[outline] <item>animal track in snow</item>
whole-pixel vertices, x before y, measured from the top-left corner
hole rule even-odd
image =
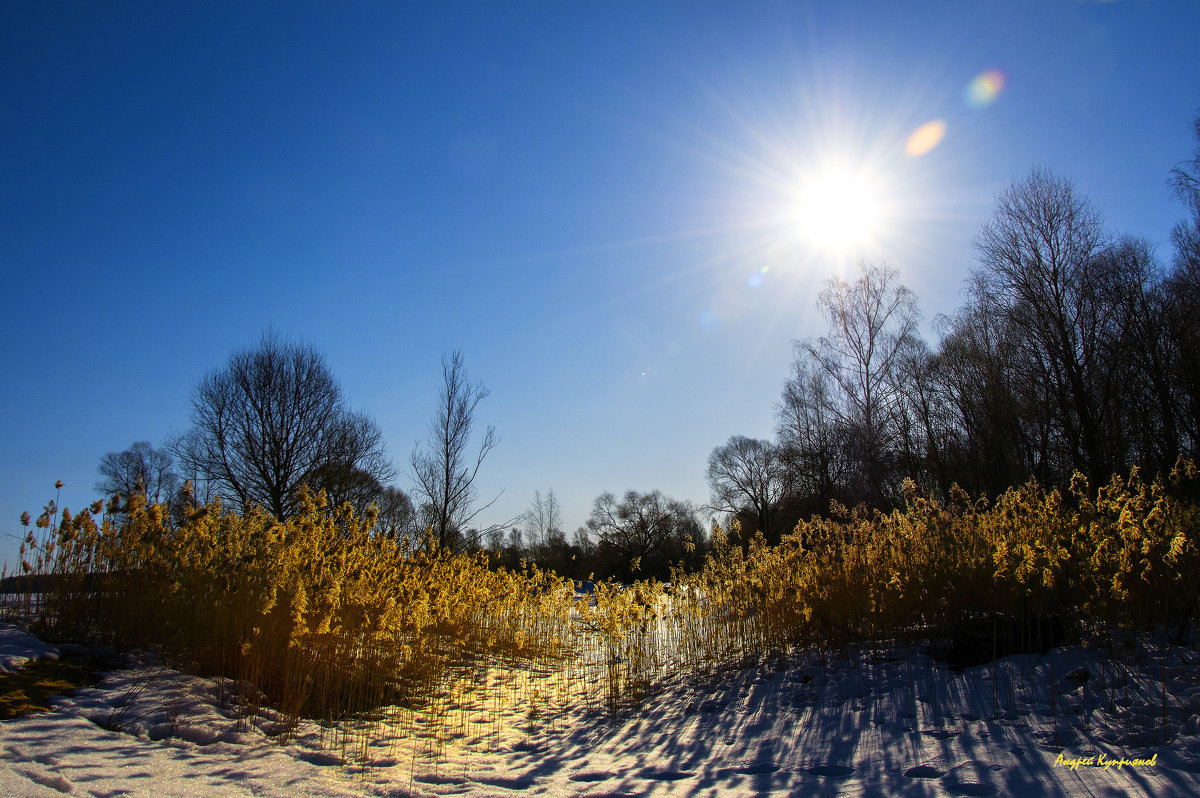
[[[942,779],[942,785],[951,795],[964,796],[971,798],[985,798],[999,793],[999,787],[991,781],[997,770],[1003,771],[1002,767],[974,761],[968,761],[952,768]]]
[[[726,768],[723,768],[717,772],[719,777],[723,777],[736,774],[736,775],[759,776],[774,774],[780,770],[779,766],[768,762],[764,762]]]
[[[574,773],[569,776],[570,780],[576,782],[597,782],[619,777],[616,773],[597,771],[588,772]]]
[[[639,775],[643,778],[658,781],[677,781],[693,777],[695,775],[693,772],[668,769],[648,769],[642,771]]]

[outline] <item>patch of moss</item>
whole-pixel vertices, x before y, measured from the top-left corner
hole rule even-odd
[[[0,721],[20,716],[50,711],[49,700],[51,696],[69,696],[78,688],[97,684],[100,680],[86,659],[70,659],[52,660],[44,659],[31,662],[16,673],[0,674]]]

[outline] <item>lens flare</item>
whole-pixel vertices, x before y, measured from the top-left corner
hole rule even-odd
[[[990,69],[976,76],[968,85],[964,91],[964,99],[968,106],[975,108],[983,108],[992,103],[1003,91],[1007,82],[1006,74],[998,69]]]
[[[909,135],[905,145],[905,151],[908,156],[914,158],[923,156],[931,151],[941,143],[946,131],[946,124],[943,120],[935,119],[920,126]]]
[[[764,265],[759,270],[752,273],[747,279],[747,285],[752,289],[757,289],[762,286],[764,277],[769,270],[769,266]]]

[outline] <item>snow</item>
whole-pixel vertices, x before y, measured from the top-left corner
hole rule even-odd
[[[23,629],[9,624],[0,623],[0,673],[11,673],[19,670],[32,660],[43,659],[58,659],[58,650],[47,645]]]
[[[665,685],[638,709],[618,719],[595,713],[492,707],[470,702],[449,710],[441,739],[418,717],[401,733],[380,723],[363,749],[343,750],[329,729],[303,721],[285,743],[273,736],[283,719],[269,710],[240,720],[232,684],[178,673],[137,655],[95,687],[55,701],[53,712],[0,722],[0,795],[11,796],[312,796],[685,796],[829,795],[864,796],[1200,795],[1200,656],[1195,649],[1142,637],[1131,647],[1071,646],[1044,655],[1018,655],[955,673],[914,648],[862,646],[839,654],[812,652],[770,657],[748,667]],[[55,650],[13,626],[0,626],[0,662],[56,655]],[[1155,764],[1104,765],[1123,757]]]

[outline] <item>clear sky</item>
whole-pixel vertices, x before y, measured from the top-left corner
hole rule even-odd
[[[183,429],[196,381],[270,326],[322,349],[353,404],[378,419],[406,490],[408,455],[426,427],[440,384],[440,356],[460,348],[469,373],[493,391],[477,412],[502,438],[480,475],[481,497],[502,496],[480,521],[497,523],[526,510],[536,490],[558,493],[568,533],[585,521],[597,493],[655,489],[703,504],[707,454],[735,433],[769,438],[794,339],[822,332],[815,293],[856,258],[887,259],[918,294],[932,341],[934,316],[955,311],[972,257],[970,242],[999,191],[1037,165],[1069,176],[1103,213],[1111,231],[1146,236],[1169,261],[1169,229],[1184,213],[1166,186],[1169,169],[1192,153],[1191,120],[1200,110],[1200,1],[950,0],[943,2],[547,2],[543,3],[59,2],[16,0],[0,4],[0,258],[7,311],[0,322],[3,369],[0,414],[0,558],[14,562],[21,510],[37,513],[63,479],[62,503],[77,511],[93,500],[100,456]],[[876,209],[872,226],[840,241],[813,235],[805,219],[825,210],[803,196],[815,181],[838,194],[842,172],[864,185],[849,201]]]

